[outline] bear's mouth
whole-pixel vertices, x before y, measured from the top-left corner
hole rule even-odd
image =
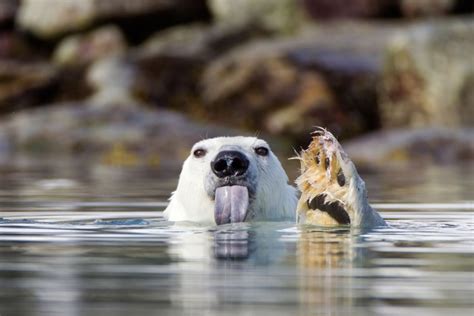
[[[249,172],[239,177],[233,176],[222,178],[218,178],[211,175],[207,178],[205,185],[206,190],[210,198],[214,203],[214,218],[217,225],[232,223],[243,222],[249,219],[252,215],[252,206],[256,196],[257,181],[254,172]]]
[[[247,216],[249,205],[249,191],[246,186],[238,185],[230,185],[226,186],[222,186],[215,189],[215,201],[214,216],[216,224],[219,225],[231,223],[244,222]]]

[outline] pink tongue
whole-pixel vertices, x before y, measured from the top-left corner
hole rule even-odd
[[[249,200],[248,189],[244,186],[240,186],[236,185],[234,186],[226,186],[217,188],[215,194],[215,220],[217,225],[229,223],[243,222],[247,214]]]

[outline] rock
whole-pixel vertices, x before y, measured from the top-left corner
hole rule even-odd
[[[315,124],[327,127],[343,138],[384,127],[405,126],[413,127],[434,125],[451,126],[473,126],[473,76],[474,32],[472,20],[466,18],[454,20],[449,19],[436,22],[422,21],[408,25],[402,24],[343,22],[318,24],[313,28],[308,27],[292,39],[272,39],[250,43],[215,59],[206,66],[201,81],[201,98],[206,110],[200,115],[209,120],[219,120],[239,127],[265,131],[302,140]],[[236,107],[248,115],[235,115]]]
[[[170,56],[179,58],[206,59],[215,52],[212,51],[213,34],[210,27],[204,24],[192,24],[190,25],[178,26],[155,33],[142,44],[137,53],[140,58],[144,58],[158,56]]]
[[[142,59],[153,58],[157,56],[164,56],[187,59],[198,60],[204,62],[209,60],[251,40],[267,36],[270,34],[257,26],[234,26],[222,24],[211,25],[199,23],[177,26],[158,32],[148,38],[139,48],[135,54],[138,59]]]
[[[393,28],[384,26],[374,27],[370,25],[350,23],[320,24],[304,32],[292,39],[273,39],[250,43],[216,59],[207,66],[201,80],[201,95],[207,110],[205,116],[212,121],[217,119],[237,126],[305,139],[315,125],[322,125],[338,131],[338,136],[354,135],[378,127],[377,90],[376,86],[382,63],[385,44],[393,32]],[[248,115],[236,115],[235,108]]]
[[[334,119],[340,114],[334,101],[333,95],[326,83],[319,73],[300,69],[295,65],[287,61],[285,55],[264,54],[245,58],[239,55],[235,58],[225,59],[211,64],[204,74],[203,81],[203,98],[209,112],[208,117],[212,120],[221,120],[242,128],[268,131],[274,134],[306,134],[313,124],[317,124],[315,117],[319,117],[321,123],[328,119],[328,115]],[[238,108],[239,113],[234,112]]]
[[[264,125],[269,132],[273,134],[283,134],[300,135],[306,132],[311,125],[315,122],[314,117],[318,116],[322,117],[319,125],[324,125],[331,124],[338,120],[337,116],[341,114],[335,105],[335,100],[332,92],[323,77],[317,73],[309,71],[298,73],[292,74],[294,85],[288,85],[280,90],[279,93],[285,93],[285,89],[294,91],[294,99],[288,104],[272,113],[268,113],[264,121]],[[278,78],[278,76],[270,75],[270,78]],[[294,69],[288,70],[294,72]]]
[[[108,25],[83,35],[72,35],[62,40],[58,45],[54,53],[53,60],[60,65],[81,64],[86,64],[105,57],[123,54],[128,46],[120,29],[112,25]]]
[[[238,27],[223,25],[190,24],[175,27],[156,33],[131,53],[130,59],[136,67],[136,77],[133,94],[140,96],[141,100],[147,103],[153,103],[164,106],[195,114],[203,109],[201,105],[198,82],[205,65],[233,48],[253,39],[269,34],[257,27]]]
[[[422,21],[413,24],[344,22],[316,24],[290,39],[272,39],[250,43],[217,58],[206,66],[201,81],[201,96],[207,112],[202,115],[210,120],[219,120],[241,127],[266,131],[303,139],[315,124],[334,130],[339,137],[350,137],[382,127],[459,126],[472,126],[474,122],[473,86],[474,52],[474,20],[467,18],[437,20],[436,22]],[[233,110],[237,107],[248,115],[236,115]]]
[[[91,103],[97,106],[120,105],[128,106],[137,103],[133,94],[133,86],[136,79],[136,71],[134,66],[128,61],[126,57],[117,56],[97,60],[88,70],[86,77],[87,83],[95,89],[94,94],[89,99]]]
[[[213,16],[218,23],[241,26],[244,25],[257,25],[265,27],[266,29],[284,33],[290,33],[302,25],[305,20],[302,9],[298,1],[290,0],[234,0],[230,1],[226,0],[209,0],[208,3]]]
[[[189,149],[194,142],[205,136],[230,135],[240,133],[210,124],[202,125],[189,120],[180,114],[165,110],[155,110],[137,105],[128,107],[118,106],[99,107],[89,103],[80,103],[74,102],[50,105],[46,107],[25,110],[0,119],[0,139],[2,146],[16,152],[43,153],[62,153],[91,155],[101,159],[106,163],[115,164],[119,161],[124,164],[133,163],[147,163],[156,162],[157,157],[171,157],[175,159],[182,159],[189,154]]]
[[[0,60],[0,112],[5,112],[22,108],[50,101],[58,84],[58,72],[55,68],[48,64],[40,63],[23,63],[4,60]]]
[[[138,1],[118,0],[111,1],[93,0],[83,0],[79,1],[71,0],[44,0],[40,1],[34,0],[23,0],[17,16],[17,23],[21,28],[31,32],[36,36],[46,39],[54,38],[70,32],[82,30],[96,24],[111,21],[117,21],[127,30],[132,24],[134,29],[141,29],[141,33],[147,33],[161,27],[181,21],[187,21],[206,16],[207,10],[204,0],[177,0],[173,1],[159,0],[142,0]]]
[[[91,24],[95,16],[94,9],[94,2],[90,0],[81,1],[67,0],[62,1],[48,0],[39,1],[33,0],[24,0],[17,15],[17,23],[23,29],[28,30],[40,37],[47,38],[54,37],[63,33],[85,28]]]
[[[442,126],[472,126],[474,122],[474,104],[472,94],[474,86],[474,21],[469,18],[448,20],[416,24],[404,29],[395,36],[388,47],[384,65],[382,83],[379,94],[383,127],[415,127],[435,125]]]
[[[403,129],[383,131],[376,132],[354,139],[343,144],[345,150],[352,159],[359,163],[369,165],[381,165],[389,163],[450,163],[468,160],[474,160],[474,129],[470,128],[460,129],[434,128],[425,128],[423,129],[415,129],[409,130]]]
[[[137,103],[154,103],[161,106],[186,111],[196,107],[198,100],[198,80],[204,65],[233,47],[251,39],[268,34],[257,28],[235,28],[222,25],[216,26],[201,24],[192,24],[172,28],[157,33],[140,46],[127,50],[119,30],[114,27],[106,27],[82,36],[73,36],[66,38],[56,51],[55,59],[62,64],[61,92],[59,101],[67,101],[85,99],[84,92],[89,92],[88,100],[95,105],[106,106],[112,104],[126,106]],[[84,90],[84,85],[90,87],[93,91]],[[103,42],[110,38],[109,44]]]

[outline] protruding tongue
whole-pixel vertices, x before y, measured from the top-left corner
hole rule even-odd
[[[217,225],[225,224],[230,223],[243,222],[247,214],[248,209],[249,201],[248,189],[244,186],[233,185],[235,186],[226,186],[217,188],[215,194],[215,220]]]

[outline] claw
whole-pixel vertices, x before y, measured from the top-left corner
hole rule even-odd
[[[319,165],[321,161],[320,156],[320,152],[318,151],[315,156],[315,161],[317,165]]]
[[[324,128],[319,126],[316,126],[315,129],[316,130],[311,133],[313,135],[319,136],[323,136],[327,133],[329,132]]]
[[[326,152],[323,150],[321,150],[320,153],[320,161],[323,162],[319,164],[319,168],[324,171],[325,170],[327,170],[328,160],[327,162],[328,157],[326,156]]]

